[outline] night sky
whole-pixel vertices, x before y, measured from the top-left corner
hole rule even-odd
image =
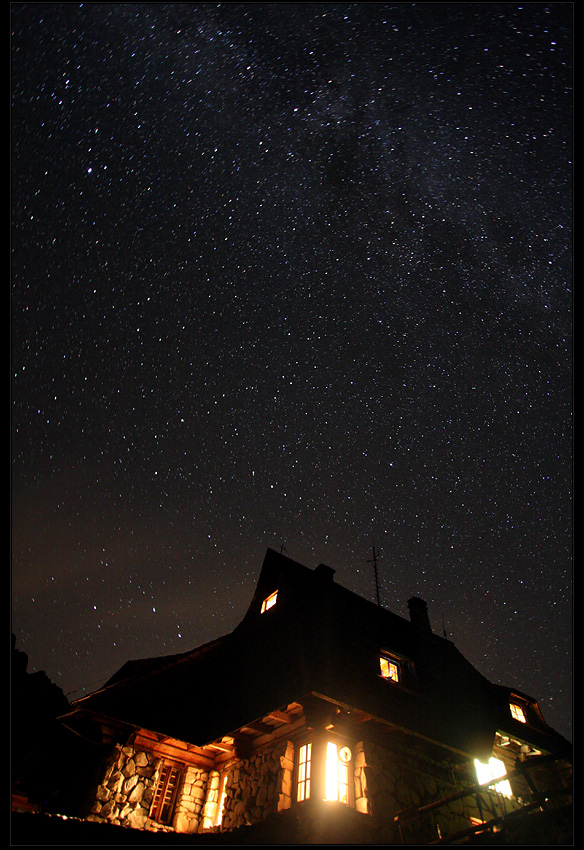
[[[404,617],[412,594],[426,598],[434,631],[447,635],[484,676],[536,697],[549,723],[571,738],[572,624],[572,4],[556,3],[24,3],[11,6],[11,180],[12,628],[32,670],[43,669],[71,700],[99,687],[127,660],[186,651],[234,629],[247,609],[268,546],[310,567],[329,563],[339,584],[376,601],[372,546],[378,554],[381,604]]]

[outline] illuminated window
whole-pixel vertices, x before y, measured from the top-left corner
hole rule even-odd
[[[275,605],[277,600],[277,592],[276,590],[265,599],[263,600],[261,608],[261,613],[263,613]]]
[[[297,801],[301,802],[310,798],[311,753],[312,746],[310,742],[300,747],[298,756],[297,791]]]
[[[380,673],[383,678],[396,682],[400,682],[400,666],[398,660],[386,653],[382,653],[380,656]]]
[[[484,784],[491,780],[495,780],[505,775],[507,771],[503,762],[493,757],[490,757],[488,764],[484,764],[475,758],[475,766],[478,782]],[[512,797],[512,791],[511,786],[508,780],[494,784],[494,789],[499,793],[508,797]]]
[[[325,791],[325,799],[331,801],[338,801],[344,803],[349,803],[349,794],[350,764],[352,755],[350,749],[345,746],[340,746],[333,742],[328,742],[326,752],[326,768]]]
[[[526,715],[523,707],[516,703],[510,702],[510,709],[512,717],[520,722],[525,723],[527,722]]]
[[[182,772],[181,768],[165,763],[162,767],[152,802],[149,817],[160,823],[169,824],[172,818],[180,783]]]

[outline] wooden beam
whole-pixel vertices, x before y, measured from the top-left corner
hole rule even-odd
[[[216,750],[220,752],[229,753],[234,753],[234,746],[231,744],[216,741],[207,745],[208,749]]]
[[[292,718],[284,712],[280,710],[276,710],[271,712],[266,716],[287,724],[292,722]]]
[[[214,766],[214,755],[201,748],[172,739],[159,736],[146,730],[139,730],[134,737],[133,745],[151,752],[158,756],[173,759],[189,765],[200,767],[208,770]]]

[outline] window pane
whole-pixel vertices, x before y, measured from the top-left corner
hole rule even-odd
[[[399,681],[399,667],[396,661],[382,655],[380,658],[380,670],[383,677],[391,680],[397,682]]]
[[[338,798],[340,802],[348,803],[349,784],[348,767],[345,763],[339,760],[338,765]]]
[[[302,746],[299,751],[298,762],[297,798],[299,802],[310,798],[310,779],[311,757],[311,742]]]
[[[263,600],[261,608],[261,613],[263,613],[276,604],[277,598],[277,590],[271,594],[265,599]]]
[[[338,801],[348,804],[350,795],[351,761],[352,757],[351,750],[346,746],[340,746],[332,742],[328,742],[326,753],[325,801]]]
[[[523,723],[526,723],[526,716],[523,707],[519,705],[514,703],[510,703],[510,710],[513,718]]]
[[[326,763],[325,800],[338,800],[339,796],[338,769],[339,764],[336,744],[329,742],[327,744]]]

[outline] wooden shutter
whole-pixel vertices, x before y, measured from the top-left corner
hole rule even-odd
[[[172,818],[174,808],[181,778],[182,772],[180,768],[166,763],[162,768],[155,792],[151,808],[150,817],[160,823],[169,824]]]

